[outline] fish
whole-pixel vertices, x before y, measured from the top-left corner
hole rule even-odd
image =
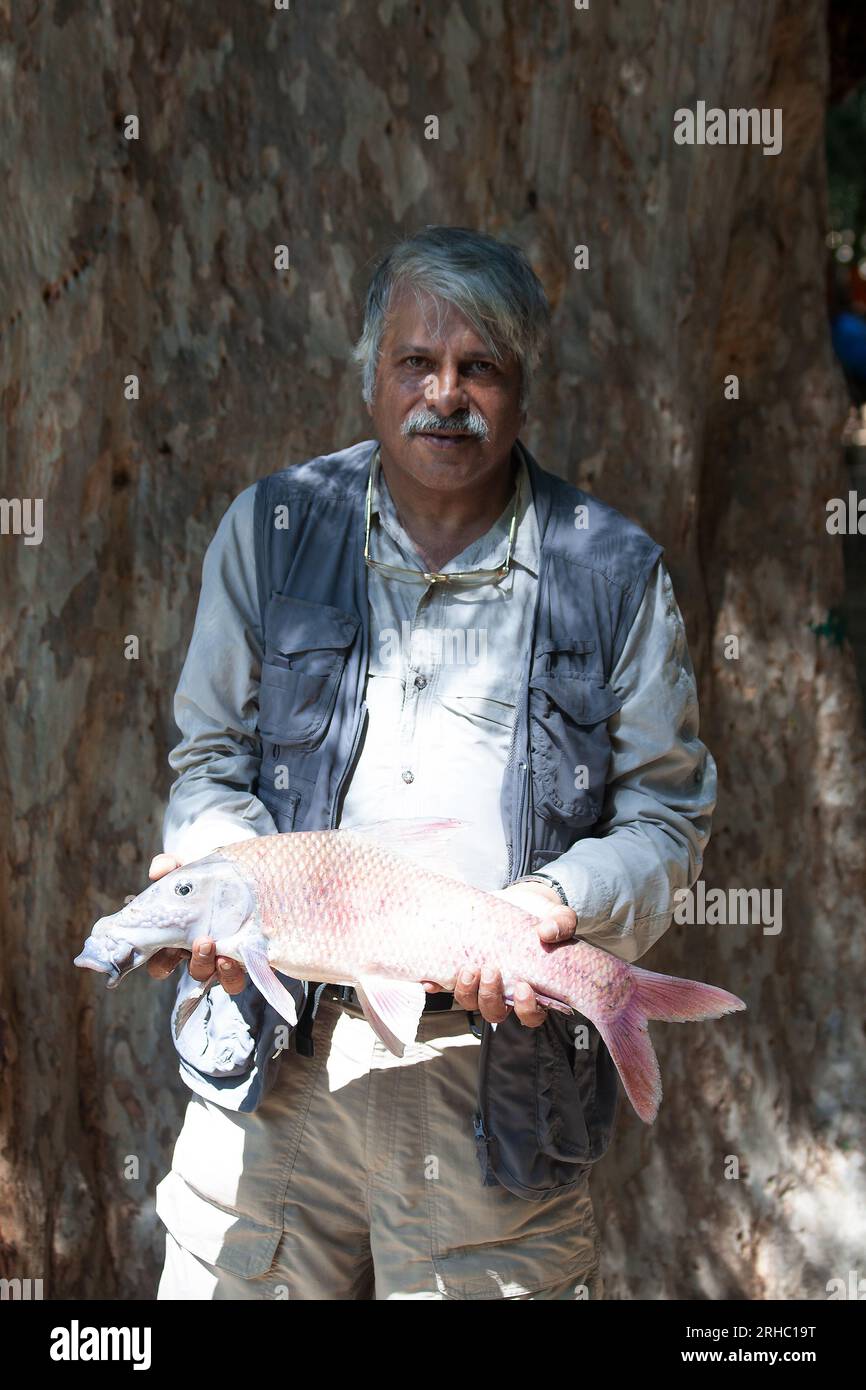
[[[662,1096],[660,1071],[647,1021],[682,1022],[715,1019],[747,1007],[741,999],[720,987],[645,970],[579,938],[548,944],[537,935],[540,917],[495,892],[479,889],[443,870],[448,840],[463,823],[452,818],[415,818],[354,827],[266,835],[228,844],[161,877],[114,914],[97,920],[74,965],[107,974],[110,989],[164,947],[190,949],[195,938],[206,934],[215,940],[216,953],[240,962],[261,994],[293,1028],[299,1019],[295,1000],[278,977],[353,986],[366,1018],[383,1044],[397,1057],[415,1040],[426,997],[424,980],[452,993],[461,970],[492,966],[501,972],[506,1002],[513,1006],[515,984],[527,980],[542,1007],[590,1020],[607,1046],[634,1111],[647,1125],[655,1122]],[[176,1037],[217,978],[216,972],[183,999],[175,1014]]]

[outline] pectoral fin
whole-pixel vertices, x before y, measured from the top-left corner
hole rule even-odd
[[[238,952],[251,979],[267,1001],[292,1027],[297,1026],[298,1016],[295,1001],[276,976],[264,951],[243,942],[238,948]]]
[[[396,1056],[403,1057],[406,1047],[415,1040],[426,997],[424,986],[418,983],[364,976],[355,983],[355,991],[368,1022],[384,1045]]]

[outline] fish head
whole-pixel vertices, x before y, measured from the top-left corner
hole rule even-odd
[[[115,988],[125,976],[165,948],[189,949],[198,936],[225,937],[240,929],[256,910],[253,891],[235,864],[217,852],[164,875],[114,914],[100,918],[94,925],[74,965],[109,975],[108,988]]]

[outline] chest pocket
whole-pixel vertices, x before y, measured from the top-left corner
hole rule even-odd
[[[358,616],[333,607],[275,593],[270,599],[265,616],[265,648],[259,696],[259,729],[263,737],[276,745],[311,749],[320,741],[331,719],[348,651],[361,624]]]
[[[535,654],[529,684],[530,751],[536,812],[544,819],[563,821],[573,828],[594,823],[601,813],[611,752],[607,721],[623,704],[596,664],[596,640],[575,638],[541,644]]]

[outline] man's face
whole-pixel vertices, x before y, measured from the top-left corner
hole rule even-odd
[[[423,293],[420,305],[414,292],[404,290],[393,298],[383,334],[373,404],[368,407],[382,451],[383,461],[423,486],[435,490],[451,490],[481,485],[505,469],[524,417],[519,408],[521,373],[517,361],[510,355],[497,364],[469,322],[457,308]]]

